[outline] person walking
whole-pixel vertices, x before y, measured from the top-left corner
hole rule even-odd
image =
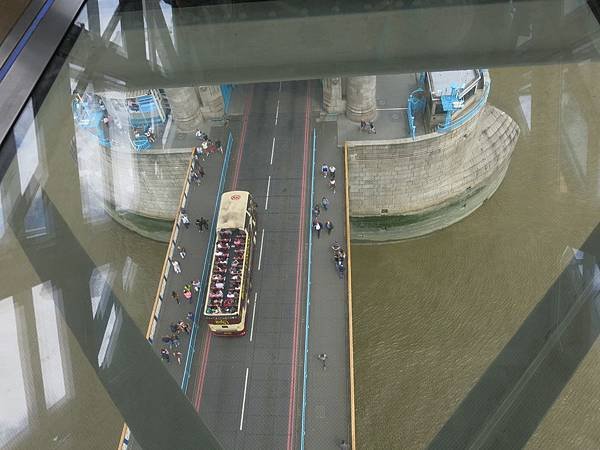
[[[185,248],[180,246],[177,246],[177,251],[178,251],[181,258],[184,259],[187,253],[186,252]]]
[[[162,359],[169,363],[170,361],[169,351],[165,348],[161,348],[160,353]]]
[[[334,226],[331,220],[327,220],[325,223],[325,228],[327,229],[328,235],[330,235],[332,230],[333,230]]]
[[[317,238],[320,239],[320,234],[322,227],[322,225],[320,221],[316,221],[314,225],[314,228],[317,233]]]
[[[187,214],[186,214],[182,212],[181,215],[181,222],[185,227],[187,229],[189,228],[190,222],[188,217]]]
[[[176,359],[179,365],[181,365],[181,361],[182,353],[178,350],[174,352],[173,351],[173,355]]]
[[[320,206],[317,204],[315,204],[313,208],[313,217],[318,217],[320,213]]]
[[[186,318],[191,322],[193,322],[195,316],[193,311],[191,311],[187,313]]]
[[[172,294],[171,294],[173,298],[177,303],[179,306],[180,302],[180,301],[178,293],[176,291],[172,291]]]
[[[327,210],[328,210],[329,205],[329,201],[327,197],[323,197],[321,203],[324,209]]]
[[[205,175],[205,172],[203,166],[199,165],[198,170],[198,175],[199,175],[201,179],[203,179]]]
[[[350,450],[350,445],[346,442],[348,441],[342,440],[340,444],[339,443],[339,448],[342,450]]]
[[[195,225],[197,226],[199,232],[203,231],[202,230],[202,223],[200,219],[196,219],[195,221]]]
[[[192,280],[191,283],[193,287],[195,292],[199,292],[200,284],[200,280],[198,279],[194,280]]]
[[[329,166],[329,176],[330,180],[335,180],[335,176],[336,170],[335,166],[331,165],[333,166]]]
[[[341,258],[340,258],[337,263],[338,268],[339,278],[342,279],[344,278],[344,270],[345,272],[344,260]]]
[[[200,220],[201,222],[201,227],[206,229],[207,230],[209,229],[209,225],[207,219],[203,217],[202,216]]]
[[[175,260],[172,260],[172,266],[174,270],[177,274],[180,274],[181,272],[181,270],[179,262]]]
[[[318,355],[318,359],[321,360],[322,364],[323,371],[324,370],[326,370],[326,365],[327,355],[324,353]]]
[[[335,189],[336,183],[335,179],[331,179],[329,183],[329,186],[335,196]]]
[[[325,163],[323,163],[321,168],[322,174],[324,178],[327,178],[328,174],[328,165]]]

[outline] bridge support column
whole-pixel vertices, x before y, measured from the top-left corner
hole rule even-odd
[[[345,103],[342,97],[342,81],[340,77],[330,78],[322,79],[323,95],[323,108],[328,113],[342,113],[345,109]]]
[[[205,119],[221,119],[224,117],[225,109],[223,96],[219,85],[214,85],[210,86],[199,86],[198,89],[202,106],[201,107],[202,114]]]
[[[165,89],[171,108],[172,116],[178,130],[182,132],[192,132],[201,126],[202,118],[200,101],[196,89],[192,87],[184,87],[182,88],[169,88]]]
[[[361,120],[371,120],[375,119],[376,113],[376,76],[362,76],[358,77],[351,77],[347,78],[346,91],[346,115],[350,120],[358,122]]]

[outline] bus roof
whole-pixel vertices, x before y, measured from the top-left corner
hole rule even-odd
[[[217,224],[217,230],[223,229],[234,228],[244,229],[245,225],[247,208],[250,194],[246,191],[230,191],[222,194],[218,219]]]

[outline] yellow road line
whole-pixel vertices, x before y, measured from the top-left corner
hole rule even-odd
[[[348,164],[348,147],[346,142],[344,145],[344,164],[345,186],[345,209],[347,260],[347,265],[348,305],[348,328],[349,350],[350,381],[351,425],[351,448],[356,450],[355,417],[355,394],[354,383],[353,334],[352,289],[351,247],[349,209],[349,187]]]

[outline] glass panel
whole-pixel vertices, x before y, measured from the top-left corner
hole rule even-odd
[[[7,448],[11,441],[23,431],[29,423],[29,416],[24,384],[24,376],[21,361],[22,354],[18,340],[17,322],[14,302],[11,296],[0,301],[0,358],[0,381],[3,393],[0,405],[0,445]]]
[[[61,339],[59,331],[59,320],[52,286],[51,282],[46,282],[32,287],[32,293],[38,344],[46,407],[49,409],[66,397],[66,384]]]
[[[19,164],[19,170],[21,193],[25,192],[38,166],[39,160],[38,147],[35,126],[33,119],[33,108],[31,99],[25,107],[19,119],[15,124],[13,129],[13,133],[17,150],[17,157]]]

